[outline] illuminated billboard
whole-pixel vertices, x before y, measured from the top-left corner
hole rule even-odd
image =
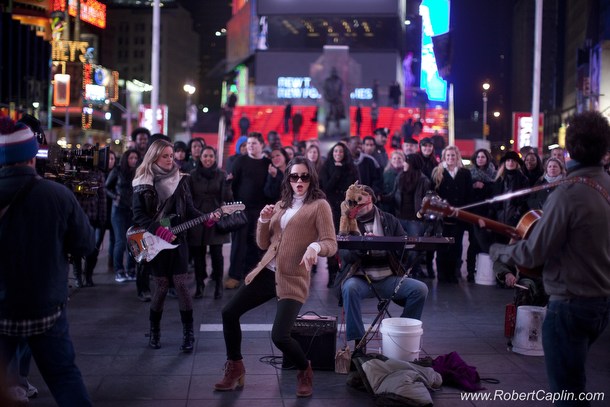
[[[103,29],[106,29],[106,5],[96,0],[89,0],[85,1],[80,1],[80,19],[83,21]],[[51,12],[60,11],[64,12],[66,7],[66,0],[51,0]],[[68,7],[69,13],[72,17],[76,17],[76,11],[77,7],[76,0],[69,0]]]
[[[544,117],[543,113],[539,113],[539,126],[538,139],[534,140],[532,136],[533,130],[533,121],[532,114],[528,112],[513,112],[513,120],[512,129],[514,142],[513,147],[515,151],[519,152],[522,147],[530,146],[542,151],[542,145],[541,140],[543,139]]]
[[[420,87],[425,90],[430,101],[443,102],[447,102],[447,82],[440,77],[437,67],[433,46],[432,37],[449,32],[450,0],[423,0],[419,10],[422,20],[421,68],[420,81]]]
[[[402,16],[404,12],[404,0],[377,0],[373,1],[367,0],[309,0],[305,1],[301,0],[257,0],[257,14],[262,16],[279,15],[332,15],[330,14],[359,16],[368,15],[398,15]]]

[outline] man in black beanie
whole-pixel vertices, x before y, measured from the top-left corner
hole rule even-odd
[[[38,178],[35,168],[38,143],[32,130],[22,123],[15,123],[7,118],[0,118],[0,257],[2,261],[2,271],[0,275],[0,368],[7,372],[7,362],[13,358],[17,346],[25,339],[31,350],[34,359],[57,404],[61,406],[91,406],[91,401],[79,370],[75,363],[75,353],[69,333],[66,312],[68,297],[68,254],[79,257],[87,255],[95,249],[94,231],[72,192],[58,182]]]

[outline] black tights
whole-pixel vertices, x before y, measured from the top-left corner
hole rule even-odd
[[[173,280],[176,290],[179,303],[179,309],[182,311],[188,311],[193,309],[192,299],[189,293],[188,286],[188,274],[184,273],[185,274],[177,274],[173,276]],[[150,308],[154,311],[159,312],[163,311],[165,299],[169,288],[169,279],[166,277],[162,277],[154,276],[153,278],[156,284],[156,288],[153,292]]]
[[[235,361],[242,359],[241,346],[242,334],[240,324],[240,317],[247,312],[276,297],[275,282],[275,273],[267,269],[263,269],[259,274],[250,284],[241,286],[233,297],[225,306],[222,311],[223,331],[227,352],[227,359]],[[283,352],[295,365],[300,370],[305,370],[308,366],[308,361],[299,343],[289,335],[302,305],[299,301],[288,299],[282,299],[277,302],[277,310],[272,329],[272,339],[277,348]]]

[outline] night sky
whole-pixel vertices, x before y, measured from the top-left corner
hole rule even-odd
[[[450,80],[454,84],[455,112],[456,121],[470,121],[475,111],[482,113],[482,83],[487,81],[492,85],[488,95],[488,108],[489,116],[495,110],[500,111],[507,131],[511,111],[510,100],[510,85],[512,11],[514,0],[452,0],[450,24],[453,34],[453,60]],[[179,0],[195,15],[195,29],[202,34],[202,54],[207,54],[207,58],[221,58],[217,52],[211,52],[210,41],[216,41],[212,34],[221,27],[226,27],[226,22],[230,17],[230,0],[219,0],[191,1]],[[210,70],[216,61],[208,60],[203,62],[202,71]],[[407,1],[407,9],[415,8],[417,2]],[[472,126],[478,129],[479,122]],[[498,120],[497,126],[501,126]]]
[[[495,110],[500,111],[506,121],[510,116],[510,79],[512,12],[513,0],[458,0],[452,1],[450,26],[453,32],[454,49],[451,79],[454,85],[455,113],[456,120],[468,120],[475,111],[482,112],[482,85],[486,80],[492,85],[488,93],[488,111],[490,115]]]

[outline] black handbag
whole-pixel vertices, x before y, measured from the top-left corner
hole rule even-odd
[[[222,215],[220,219],[216,224],[216,228],[219,233],[224,234],[236,231],[240,229],[248,224],[248,219],[246,215],[245,211],[236,211],[235,213]]]

